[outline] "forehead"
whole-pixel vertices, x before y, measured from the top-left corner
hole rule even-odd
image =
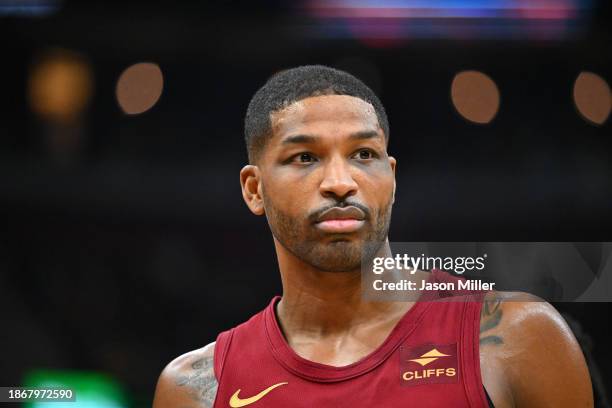
[[[338,127],[344,127],[347,132],[366,130],[379,130],[379,125],[375,110],[371,104],[359,98],[346,95],[323,95],[306,98],[293,103],[285,108],[271,114],[271,123],[274,138],[296,132],[300,133],[308,131],[343,130]]]

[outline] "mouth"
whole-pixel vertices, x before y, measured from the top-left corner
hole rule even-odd
[[[319,229],[325,232],[332,233],[349,233],[354,232],[358,230],[366,223],[362,220],[350,219],[332,219],[316,223],[315,226]]]
[[[319,216],[315,223],[315,227],[324,232],[329,233],[349,233],[357,231],[365,225],[365,213],[359,208],[353,206],[343,207],[344,208],[336,207],[332,208],[326,211]]]

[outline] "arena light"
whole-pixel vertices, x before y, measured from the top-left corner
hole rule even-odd
[[[460,115],[469,121],[480,124],[486,124],[491,122],[497,114],[500,104],[500,94],[497,86],[493,80],[487,75],[481,72],[471,70],[458,73],[454,78],[451,85],[451,99],[455,108]]]
[[[531,1],[515,0],[330,0],[303,0],[300,9],[308,16],[314,18],[317,23],[309,32],[317,36],[336,38],[355,38],[363,40],[385,40],[389,41],[405,39],[496,39],[548,41],[576,37],[586,26],[592,7],[591,0],[535,0]]]
[[[9,16],[32,17],[45,17],[56,13],[60,8],[63,2],[59,0],[0,0],[0,15]]]
[[[59,387],[71,390],[77,399],[71,402],[37,402],[33,401],[24,403],[24,407],[31,408],[53,407],[58,408],[78,408],[82,407],[93,408],[124,408],[128,406],[126,396],[122,386],[113,378],[103,373],[65,370],[47,370],[39,369],[28,372],[25,377],[23,387],[31,389],[35,388],[44,389]]]
[[[123,71],[117,82],[116,91],[116,97],[119,105],[123,112],[130,115],[134,115],[143,113],[149,110],[158,102],[163,90],[163,75],[159,66],[154,63],[145,62],[132,65]]]
[[[578,76],[575,81],[573,91],[573,99],[576,107],[581,116],[589,123],[597,125],[601,125],[605,123],[609,116],[612,108],[612,99],[610,87],[606,81],[600,76],[594,73],[583,71]]]
[[[93,75],[89,62],[81,55],[72,51],[60,49],[56,49],[47,52],[32,66],[28,80],[28,97],[31,109],[44,119],[55,122],[68,123],[74,121],[86,108],[91,98],[93,90]]]

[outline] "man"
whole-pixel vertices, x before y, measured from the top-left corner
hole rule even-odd
[[[240,179],[244,201],[254,214],[266,216],[274,238],[284,295],[274,298],[268,307],[240,326],[219,335],[216,342],[176,358],[162,372],[156,390],[154,408],[179,407],[428,407],[593,407],[589,374],[581,350],[564,320],[546,302],[516,301],[516,295],[493,292],[477,294],[467,302],[371,302],[361,297],[360,262],[377,254],[391,254],[387,236],[394,199],[396,160],[387,154],[389,127],[383,105],[370,89],[350,74],[323,66],[305,66],[276,73],[252,98],[246,115],[245,132],[250,164],[241,169]],[[417,272],[419,280],[442,281],[454,278],[442,271]]]

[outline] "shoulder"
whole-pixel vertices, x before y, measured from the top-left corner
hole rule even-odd
[[[484,296],[481,312],[481,332],[493,329],[503,332],[505,336],[528,343],[537,340],[529,334],[536,334],[550,336],[576,346],[578,345],[569,327],[561,315],[552,305],[541,298],[525,292],[509,292],[491,291]]]
[[[571,330],[561,315],[551,304],[536,296],[522,292],[494,292],[488,292],[483,301],[480,324],[480,342],[481,354],[496,362],[497,366],[504,372],[504,379],[516,405],[559,406],[572,402],[569,406],[583,407],[592,406],[592,391],[588,369],[581,349]]]
[[[218,384],[214,372],[214,359],[215,341],[199,349],[188,352],[174,359],[162,371],[157,384],[153,406],[155,408],[177,407],[194,408],[208,408],[213,406]]]

